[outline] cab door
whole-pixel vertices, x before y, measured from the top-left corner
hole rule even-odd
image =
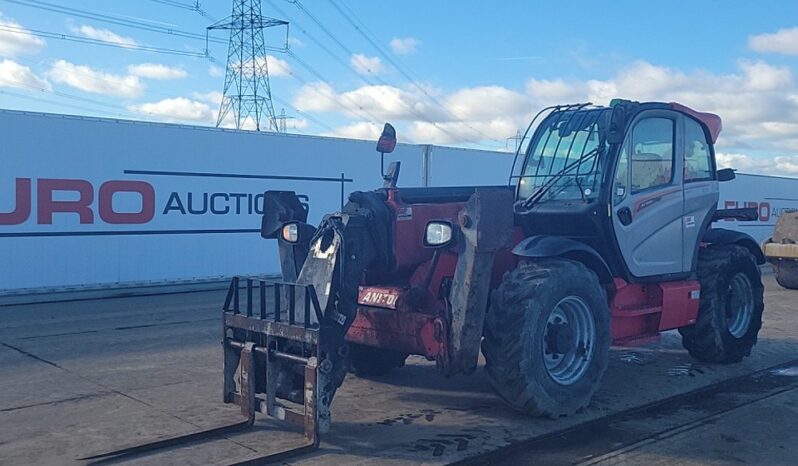
[[[679,128],[680,115],[675,112],[664,110],[653,110],[640,113],[630,127],[618,158],[612,194],[612,221],[615,237],[627,268],[634,277],[644,277],[682,273],[684,269],[684,242],[682,225],[684,208],[682,163],[682,147]]]
[[[683,223],[684,229],[683,268],[685,272],[692,272],[697,257],[700,235],[706,230],[717,207],[719,195],[713,146],[710,142],[711,138],[702,125],[690,117],[683,115],[684,167],[684,216]]]

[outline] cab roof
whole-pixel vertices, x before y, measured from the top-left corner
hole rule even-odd
[[[674,102],[669,103],[672,109],[686,114],[698,120],[706,126],[709,131],[713,144],[715,144],[722,128],[722,121],[719,115],[706,112],[699,112],[687,106]]]
[[[612,107],[618,104],[623,103],[627,104],[638,105],[638,110],[651,109],[657,108],[660,109],[671,109],[685,114],[697,120],[705,126],[709,132],[713,144],[715,144],[722,129],[722,121],[719,115],[707,112],[699,112],[685,105],[675,102],[664,103],[660,102],[636,102],[623,99],[613,99],[609,106]]]

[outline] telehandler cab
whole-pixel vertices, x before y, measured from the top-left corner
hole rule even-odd
[[[714,145],[721,129],[721,118],[677,104],[615,100],[607,107],[580,104],[549,107],[538,114],[527,129],[507,186],[397,188],[399,162],[391,163],[380,190],[352,193],[343,211],[326,215],[317,228],[307,224],[308,211],[294,192],[266,192],[262,237],[278,239],[283,281],[242,277],[233,279],[224,306],[224,402],[239,404],[249,425],[258,411],[304,428],[306,444],[294,453],[318,446],[319,434],[330,428],[330,402],[347,373],[378,374],[403,365],[410,353],[434,360],[444,376],[476,371],[480,349],[486,360],[485,373],[497,394],[512,408],[531,415],[553,417],[573,414],[588,405],[607,367],[610,345],[647,341],[670,329],[678,329],[687,352],[703,362],[734,363],[751,353],[763,320],[763,287],[758,266],[765,259],[754,239],[741,233],[710,227],[713,221],[724,218],[753,219],[753,209],[717,210],[718,183],[735,178],[732,169],[716,170]],[[377,150],[389,153],[395,144],[395,133],[388,124]]]

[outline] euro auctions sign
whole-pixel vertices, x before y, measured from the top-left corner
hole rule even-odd
[[[368,170],[373,181],[379,167],[372,143],[172,125],[74,117],[0,110],[0,262],[0,295],[34,291],[217,279],[231,276],[279,273],[277,246],[259,236],[264,194],[268,189],[297,191],[311,207],[311,221],[318,221],[322,214],[340,209],[342,192],[353,191],[353,172]],[[330,152],[355,153],[351,158],[323,159]]]
[[[0,212],[0,224],[5,226],[29,224],[42,225],[53,225],[58,217],[71,217],[81,225],[149,225],[159,216],[212,215],[263,215],[263,193],[245,192],[170,191],[159,197],[154,185],[148,181],[136,180],[110,180],[97,183],[82,179],[34,178],[15,178],[12,189],[13,195],[12,211]],[[185,176],[204,177],[212,174],[171,173],[175,176]],[[170,173],[158,173],[165,176]]]
[[[374,141],[219,129],[215,128],[0,110],[0,262],[0,295],[56,289],[190,281],[241,275],[280,273],[279,256],[275,242],[259,237],[264,192],[268,190],[295,191],[309,207],[309,222],[316,225],[325,214],[339,210],[348,192],[374,189],[382,184],[379,155],[374,149]],[[402,163],[400,187],[428,186],[494,185],[506,182],[513,158],[505,153],[402,143],[400,139],[385,163],[396,160]]]
[[[17,178],[15,182],[15,203],[13,211],[5,213],[0,212],[0,225],[19,225],[30,221],[34,209],[32,205],[33,194],[31,190],[36,189],[35,223],[41,225],[52,225],[54,214],[75,214],[81,224],[94,224],[97,219],[109,224],[146,224],[155,217],[155,189],[150,183],[139,181],[131,181],[113,180],[102,183],[96,191],[90,181],[78,179],[45,179]],[[139,206],[137,211],[123,211],[114,205],[114,195],[131,195],[137,195]],[[75,198],[71,200],[58,200],[58,194],[73,194]]]

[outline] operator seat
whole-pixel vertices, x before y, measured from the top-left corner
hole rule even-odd
[[[654,153],[636,153],[632,155],[632,185],[633,189],[638,190],[645,189],[649,187],[666,184],[670,181],[671,163],[670,159],[663,159],[663,157]]]

